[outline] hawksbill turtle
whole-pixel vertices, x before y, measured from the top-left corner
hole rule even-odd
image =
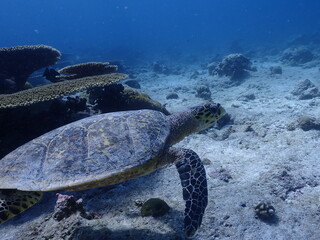
[[[180,177],[183,190],[183,198],[186,202],[185,207],[184,230],[187,237],[193,236],[201,224],[208,200],[206,173],[199,156],[193,150],[173,147],[174,144],[191,134],[208,128],[223,116],[225,111],[220,104],[206,103],[169,116],[155,110],[143,110],[115,112],[92,116],[63,126],[45,134],[21,146],[1,159],[0,178],[0,224],[30,207],[40,200],[43,191],[67,190],[76,191],[116,184],[131,179],[148,174],[165,165],[172,163],[176,165]]]

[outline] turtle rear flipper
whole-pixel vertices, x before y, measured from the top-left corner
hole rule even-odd
[[[185,233],[187,237],[192,237],[200,226],[202,222],[202,220],[208,201],[208,195],[206,175],[205,169],[198,155],[193,151],[188,149],[184,149],[170,148],[170,154],[173,153],[176,157],[176,161],[175,163],[181,180],[181,184],[183,189],[183,198],[186,202],[185,211],[184,227]]]
[[[42,196],[42,192],[30,191],[22,191],[16,190],[9,189],[5,190],[0,190],[0,224],[1,224],[29,208],[35,204],[40,200]]]

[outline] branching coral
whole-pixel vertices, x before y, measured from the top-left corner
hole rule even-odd
[[[5,75],[15,83],[15,92],[23,89],[28,77],[35,71],[42,68],[55,64],[59,60],[61,55],[59,51],[49,46],[43,45],[28,45],[22,46],[0,48],[0,73]]]
[[[88,77],[80,78],[75,80],[65,81],[59,82],[41,86],[26,90],[11,94],[4,94],[0,95],[0,108],[10,108],[29,105],[36,103],[52,100],[63,96],[71,93],[94,87],[103,86],[126,78],[128,75],[117,73],[109,74]]]

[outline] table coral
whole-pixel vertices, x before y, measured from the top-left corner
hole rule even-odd
[[[75,65],[69,66],[63,68],[58,71],[60,74],[64,74],[65,75],[60,75],[59,78],[69,79],[73,79],[90,76],[106,74],[113,73],[118,70],[117,69],[117,65],[109,65],[109,62],[86,62],[88,63],[83,63]]]
[[[61,54],[58,50],[46,45],[26,45],[24,46],[20,46],[0,48],[0,73],[8,76],[15,83],[14,90],[15,91],[23,90],[26,82],[28,78],[33,72],[42,68],[47,67],[56,63],[60,58]]]
[[[11,94],[4,94],[0,95],[0,108],[12,108],[20,106],[24,106],[51,100],[79,91],[94,87],[103,86],[110,83],[125,79],[128,75],[117,73],[112,73],[114,74],[109,74],[87,77],[68,81],[64,81],[41,86]]]

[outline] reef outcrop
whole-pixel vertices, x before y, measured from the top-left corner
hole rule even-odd
[[[293,48],[289,48],[284,51],[280,59],[283,63],[293,66],[297,66],[311,61],[314,59],[314,55],[308,48],[304,47],[295,47]]]
[[[251,61],[243,55],[241,54],[231,54],[225,57],[224,57],[222,61],[215,66],[213,64],[209,64],[208,66],[209,72],[210,75],[227,76],[232,80],[237,80],[242,79],[247,76],[248,71],[256,71],[256,70],[252,65]]]

